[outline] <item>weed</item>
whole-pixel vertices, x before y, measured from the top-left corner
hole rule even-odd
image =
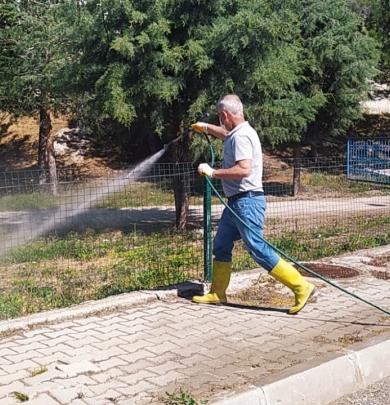
[[[385,280],[389,280],[390,278],[390,274],[387,272],[379,271],[375,271],[375,270],[370,272],[372,276],[378,279]]]
[[[44,373],[47,372],[47,368],[44,366],[40,367],[39,369],[35,370],[30,373],[30,377],[34,377]]]
[[[18,392],[16,392],[16,391],[12,393],[16,399],[18,399],[20,402],[24,402],[29,401],[29,396],[25,394]]]
[[[175,392],[171,394],[167,392],[166,393],[167,398],[162,398],[163,403],[167,405],[206,405],[208,402],[208,400],[201,400],[199,401],[192,396],[192,394],[186,391],[181,387],[180,386],[179,391],[180,392]]]
[[[362,336],[359,335],[360,331],[358,332],[346,334],[345,335],[338,338],[338,342],[344,345],[349,345],[357,342],[361,342],[364,340]]]

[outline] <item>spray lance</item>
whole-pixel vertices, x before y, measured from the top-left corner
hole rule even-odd
[[[180,135],[179,136],[163,146],[163,147],[165,150],[166,151],[170,150],[175,144],[186,136],[190,135],[189,134],[193,129],[190,127],[189,127]],[[211,115],[208,113],[204,114],[198,121],[203,121]]]

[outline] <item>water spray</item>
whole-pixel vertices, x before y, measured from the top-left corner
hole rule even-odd
[[[179,136],[163,146],[163,147],[165,150],[166,151],[170,150],[174,145],[186,136],[188,136],[191,131],[193,131],[194,130],[190,127],[189,127]],[[211,115],[208,113],[204,114],[198,121],[202,121],[209,117]]]

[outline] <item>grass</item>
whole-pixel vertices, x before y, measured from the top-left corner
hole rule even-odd
[[[35,194],[20,194],[16,195],[7,195],[0,198],[0,212],[11,211],[38,210],[54,209],[58,207],[58,199],[52,196],[43,195]]]
[[[317,260],[326,257],[337,256],[347,252],[351,252],[362,249],[373,248],[385,245],[390,244],[390,217],[386,214],[377,214],[377,216],[370,217],[360,216],[345,216],[336,223],[328,225],[322,225],[313,229],[309,228],[298,232],[290,229],[280,233],[284,236],[272,238],[274,244],[277,248],[298,260],[303,261]]]
[[[313,172],[307,172],[302,174],[301,185],[305,188],[310,189],[311,192],[315,192],[316,190],[325,191],[333,193],[340,193],[343,197],[352,196],[356,196],[356,194],[363,194],[371,192],[374,190],[381,194],[384,190],[384,185],[378,185],[373,183],[358,181],[350,181],[344,174],[332,175],[322,172]],[[390,187],[390,182],[387,183]]]
[[[42,238],[27,245],[11,251],[1,257],[0,273],[5,281],[0,290],[7,294],[0,294],[0,319],[5,319],[41,311],[46,309],[64,307],[92,299],[99,299],[112,295],[144,289],[149,289],[183,282],[190,279],[201,278],[202,254],[202,237],[199,233],[169,230],[151,235],[134,232],[121,234],[89,232],[85,234],[73,233],[63,238],[58,237]]]
[[[115,209],[126,207],[155,206],[166,205],[174,205],[174,197],[173,190],[169,187],[167,183],[134,183],[122,189],[124,191],[117,192],[104,198],[96,204],[96,208]],[[147,201],[145,198],[147,195]]]
[[[126,187],[122,190],[112,194],[104,198],[96,204],[96,208],[114,209],[118,209],[126,207],[130,208],[134,207],[167,206],[175,206],[174,194],[171,182],[164,181],[166,182],[152,183],[145,182],[141,183],[134,183]],[[194,205],[203,205],[203,196],[201,192],[194,192],[192,189],[191,199],[190,203]],[[217,197],[213,196],[212,199],[212,204],[219,204],[220,202]],[[146,195],[148,199],[144,199]]]

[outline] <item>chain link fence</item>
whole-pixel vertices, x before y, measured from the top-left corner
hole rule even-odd
[[[204,214],[203,210],[204,180],[197,172],[194,163],[158,163],[150,165],[134,167],[111,178],[97,179],[77,177],[72,179],[72,170],[58,170],[58,195],[51,195],[49,184],[39,184],[39,174],[36,170],[0,173],[0,319],[7,319],[52,308],[65,307],[85,301],[136,290],[156,288],[190,280],[204,280]],[[347,180],[345,160],[331,157],[319,160],[303,159],[299,162],[300,170],[294,174],[293,161],[284,159],[265,166],[264,187],[268,205],[264,234],[265,238],[295,260],[307,261],[336,256],[343,253],[390,243],[390,189],[385,185]],[[220,182],[212,180],[217,192],[212,195],[210,217],[213,237],[218,225],[218,220],[224,208],[224,200]],[[240,242],[235,245],[233,270],[238,271],[257,267]],[[293,178],[300,177],[300,192],[293,197]],[[184,206],[179,205],[179,199],[185,202]]]

